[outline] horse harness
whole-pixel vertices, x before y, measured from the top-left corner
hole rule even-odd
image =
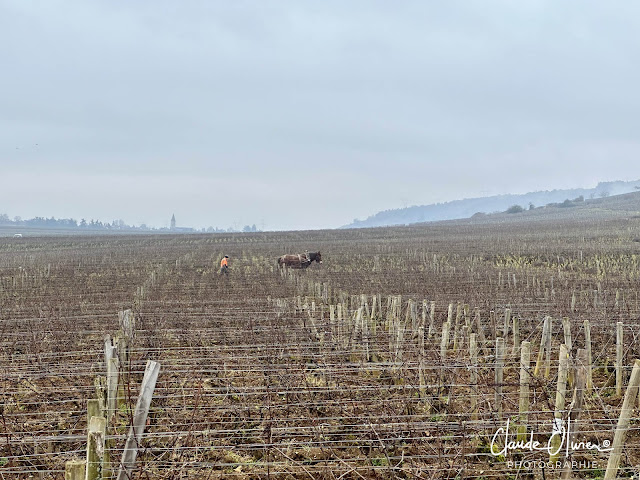
[[[309,252],[305,252],[304,254],[298,254],[298,258],[301,266],[306,265],[310,265],[312,262],[312,260]]]

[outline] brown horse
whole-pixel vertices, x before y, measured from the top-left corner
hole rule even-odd
[[[314,260],[318,263],[322,263],[321,252],[307,252],[302,254],[293,254],[283,255],[278,258],[278,264],[280,268],[286,266],[292,268],[299,269],[303,269],[309,267]]]

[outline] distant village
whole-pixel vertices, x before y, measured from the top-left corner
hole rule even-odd
[[[84,218],[79,221],[72,218],[66,218],[57,219],[53,217],[48,218],[42,217],[36,217],[29,219],[23,219],[18,216],[11,218],[6,214],[0,214],[0,226],[14,227],[18,228],[22,227],[46,229],[66,229],[96,231],[144,231],[164,233],[209,233],[258,232],[256,225],[246,225],[241,229],[230,227],[226,229],[217,227],[211,227],[199,229],[188,227],[181,227],[177,226],[175,215],[172,215],[169,228],[165,227],[160,228],[150,227],[144,224],[138,226],[126,224],[123,220],[114,220],[111,222],[104,222],[92,219],[88,221]]]
[[[246,225],[240,230],[232,228],[224,229],[213,227],[203,228],[199,230],[193,228],[187,227],[177,227],[176,222],[175,213],[171,218],[169,231],[179,233],[213,233],[248,232],[256,232],[261,231],[257,229],[256,224],[250,225]],[[162,230],[167,230],[165,229],[159,229]]]

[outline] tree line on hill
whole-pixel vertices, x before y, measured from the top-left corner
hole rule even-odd
[[[523,211],[527,205],[551,205],[556,204],[561,207],[569,207],[575,204],[574,200],[578,198],[589,199],[618,195],[637,191],[640,186],[640,180],[633,181],[623,181],[601,182],[593,188],[555,189],[557,190],[531,192],[523,194],[507,194],[476,198],[469,198],[441,203],[425,205],[416,205],[408,207],[381,211],[363,220],[354,219],[352,223],[342,228],[360,228],[399,225],[405,225],[415,223],[468,218],[476,214],[504,212],[515,205],[520,205]]]
[[[134,225],[128,225],[121,219],[110,222],[103,222],[99,220],[91,219],[88,221],[84,218],[79,221],[72,218],[57,218],[36,217],[28,219],[22,219],[19,215],[11,218],[5,213],[0,214],[0,226],[24,227],[50,229],[75,229],[113,231],[138,231],[161,232],[171,232],[171,228],[158,228],[152,227],[142,224],[138,226]],[[259,231],[254,223],[253,225],[246,225],[240,230],[231,227],[226,229],[215,227],[211,227],[199,229],[189,228],[182,228],[175,230],[184,233],[223,233],[242,232],[246,233]]]
[[[570,199],[566,199],[562,202],[556,203],[549,203],[543,207],[548,207],[567,208],[574,207],[585,201],[584,196],[580,195],[582,196],[577,197],[572,200]],[[504,213],[511,213],[509,214],[525,212],[525,208],[518,204],[514,204],[504,211]],[[529,203],[528,210],[532,210],[536,208],[536,207],[533,203]],[[609,195],[602,195],[603,198]]]
[[[48,218],[44,217],[36,217],[28,219],[23,219],[19,216],[15,216],[12,220],[7,214],[0,214],[0,226],[14,226],[18,227],[22,226],[38,228],[77,228],[92,229],[115,230],[144,230],[149,228],[144,225],[139,226],[139,227],[128,225],[122,220],[114,220],[110,223],[92,219],[88,221],[84,218],[78,221],[72,218],[61,218],[57,219],[53,217]]]

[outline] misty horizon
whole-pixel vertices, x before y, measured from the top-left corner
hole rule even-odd
[[[600,182],[592,188],[582,188],[547,190],[512,194],[508,193],[485,197],[466,198],[426,205],[415,205],[379,211],[365,219],[355,219],[352,224],[329,228],[358,228],[389,225],[389,226],[442,220],[468,218],[472,214],[462,215],[446,215],[442,218],[416,220],[407,222],[406,217],[399,216],[396,222],[386,222],[375,224],[367,224],[382,215],[397,212],[408,212],[417,208],[446,206],[478,200],[508,198],[509,206],[530,207],[544,207],[547,203],[552,204],[551,199],[568,201],[573,200],[572,196],[577,195],[586,200],[619,195],[636,191],[640,189],[640,185],[631,185],[640,182],[640,179],[627,182],[622,181]],[[58,217],[54,216],[48,217],[38,216],[30,218],[23,218],[19,216],[12,217],[6,213],[0,212],[0,226],[7,225],[36,227],[48,224],[47,228],[76,228],[117,230],[170,231],[186,233],[220,233],[285,231],[265,228],[265,224],[257,225],[256,223],[239,226],[237,222],[229,226],[210,225],[205,227],[196,227],[189,225],[181,225],[175,218],[175,213],[170,219],[167,226],[157,226],[144,223],[140,224],[128,224],[121,219],[106,221],[97,218],[81,219]],[[487,214],[502,213],[507,204],[505,203],[502,209],[482,209],[472,212]],[[544,198],[548,194],[549,202],[532,204],[526,197],[531,196]],[[514,197],[523,197],[517,201]],[[513,205],[509,202],[516,201]]]

